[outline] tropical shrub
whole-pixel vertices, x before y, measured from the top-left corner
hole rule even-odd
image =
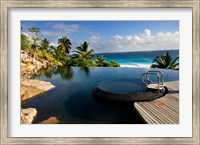
[[[168,51],[167,53],[159,56],[156,56],[153,61],[153,65],[152,63],[151,68],[162,68],[166,69],[179,70],[179,57],[177,57],[174,59],[173,60],[171,56]]]

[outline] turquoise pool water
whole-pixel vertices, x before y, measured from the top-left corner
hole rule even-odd
[[[101,82],[110,80],[125,79],[136,80],[140,79],[142,73],[146,72],[153,69],[147,68],[116,68],[94,67],[90,68],[68,67],[64,68],[58,67],[60,68],[49,69],[41,71],[42,72],[33,78],[50,82],[57,87],[39,96],[34,98],[27,103],[22,105],[22,108],[32,107],[36,108],[38,112],[37,117],[34,123],[37,123],[48,118],[53,116],[58,118],[59,122],[63,124],[142,124],[143,122],[135,111],[132,102],[120,102],[104,101],[96,99],[92,95],[92,91],[95,85]],[[164,74],[164,81],[175,81],[179,80],[179,71],[165,70],[161,70]],[[136,81],[139,85],[142,82]]]

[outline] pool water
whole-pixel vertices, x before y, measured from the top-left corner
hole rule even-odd
[[[119,101],[130,101],[134,102],[143,101],[149,101],[158,98],[163,97],[168,91],[168,90],[165,86],[164,88],[159,90],[159,91],[156,89],[148,89],[144,83],[142,82],[141,78],[139,79],[127,78],[123,78],[121,79],[113,79],[115,80],[110,79],[99,83],[95,86],[92,93],[95,98],[106,100]]]
[[[106,91],[107,92],[119,94],[134,94],[140,92],[144,92],[146,91],[146,87],[144,83],[142,83],[141,79],[125,78],[121,79],[113,79],[113,80],[111,79],[98,83],[98,87],[102,90]]]
[[[95,67],[90,68],[70,67],[49,68],[40,72],[37,76],[32,76],[36,79],[50,82],[57,87],[39,96],[32,99],[27,103],[22,105],[22,108],[26,108],[31,107],[36,108],[38,112],[36,119],[33,123],[37,123],[49,118],[50,117],[57,117],[61,124],[142,124],[143,122],[134,109],[133,102],[125,102],[105,101],[97,99],[92,95],[92,91],[95,86],[100,83],[108,81],[106,87],[115,88],[117,81],[115,83],[109,84],[109,80],[120,80],[121,80],[123,84],[123,80],[137,80],[141,78],[142,73],[156,69],[144,68],[117,68]],[[177,81],[179,78],[179,71],[165,70],[161,70],[164,75],[164,81]],[[136,90],[145,89],[139,85],[131,86],[132,81],[128,83],[131,85],[117,90],[123,94],[123,91],[127,92],[131,92],[133,86]],[[135,81],[136,84],[140,84],[140,82]]]

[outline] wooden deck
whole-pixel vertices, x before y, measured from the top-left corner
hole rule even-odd
[[[134,105],[135,108],[146,123],[151,124],[178,124],[179,122],[179,81],[174,81],[172,82],[165,82],[164,85],[165,86],[168,88],[168,92],[165,96],[155,100],[146,102],[135,102]]]

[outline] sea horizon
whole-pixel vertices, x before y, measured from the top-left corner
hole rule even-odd
[[[145,51],[141,51],[123,52],[116,52],[96,53],[94,54],[95,58],[101,55],[102,55],[106,58],[104,59],[109,62],[113,60],[120,64],[120,67],[135,67],[146,68],[150,68],[153,62],[153,59],[157,56],[161,55],[167,52],[169,52],[173,59],[179,56],[179,50],[177,49],[175,50],[157,50]]]
[[[115,52],[96,52],[93,54],[97,55],[95,54],[101,54],[114,53],[126,53],[139,52],[146,52],[159,51],[179,51],[179,49],[166,49],[164,50],[145,50],[131,51],[123,51],[119,52],[121,51]]]

